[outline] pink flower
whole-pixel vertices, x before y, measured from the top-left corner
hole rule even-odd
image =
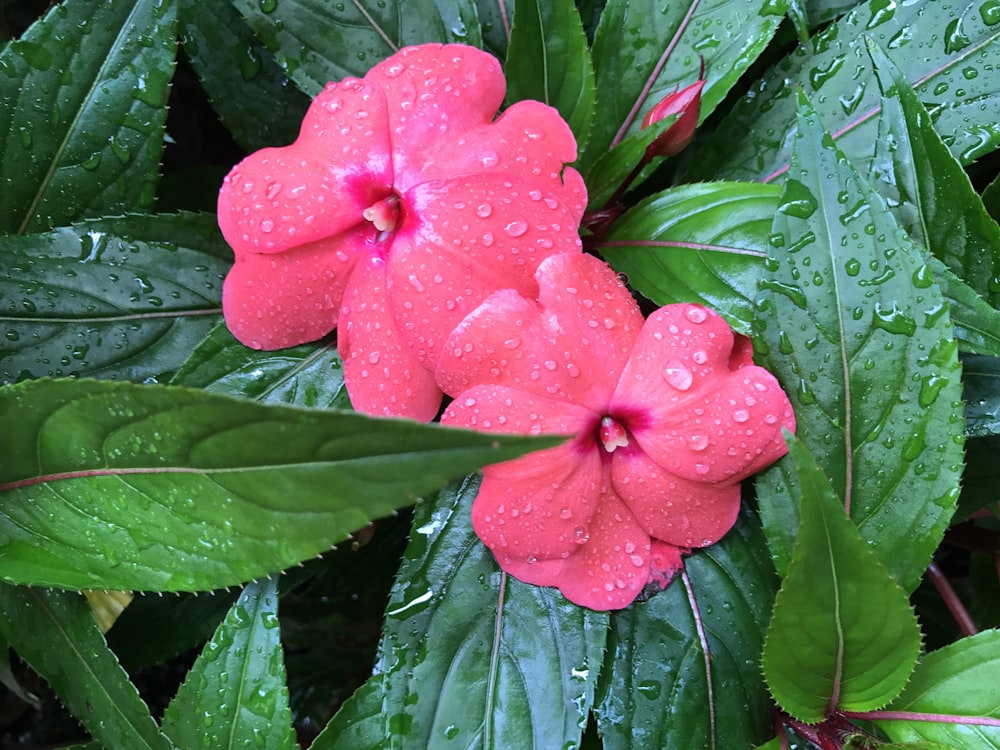
[[[558,587],[570,601],[598,610],[624,608],[650,581],[665,585],[685,550],[714,543],[732,527],[740,507],[740,482],[786,453],[781,428],[794,429],[795,421],[788,398],[770,372],[752,364],[749,340],[736,336],[719,315],[696,304],[673,304],[657,310],[646,321],[627,290],[609,266],[589,255],[566,254],[545,259],[536,272],[539,290],[537,302],[507,289],[493,294],[451,333],[437,368],[438,383],[453,399],[441,422],[495,432],[572,435],[572,439],[556,447],[486,468],[472,512],[475,531],[495,555],[502,568],[524,582]]]
[[[650,157],[656,155],[666,157],[675,155],[684,149],[691,142],[700,117],[701,93],[706,81],[700,77],[699,80],[679,91],[675,91],[667,96],[647,112],[642,122],[643,128],[660,121],[669,116],[679,114],[679,118],[654,140],[647,148],[647,153]]]
[[[219,224],[236,257],[223,288],[223,307],[228,327],[241,342],[258,349],[282,348],[317,339],[337,328],[349,394],[358,410],[430,420],[439,408],[441,394],[432,377],[443,342],[456,324],[494,290],[511,287],[532,297],[536,291],[533,274],[540,260],[554,253],[579,251],[578,223],[587,200],[581,175],[564,165],[577,157],[574,136],[555,110],[539,102],[519,101],[493,120],[506,92],[499,61],[483,51],[460,45],[408,47],[374,67],[363,79],[350,78],[328,85],[307,110],[298,140],[284,148],[266,148],[249,156],[228,175],[219,197]]]

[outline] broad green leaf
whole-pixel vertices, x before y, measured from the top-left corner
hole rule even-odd
[[[967,175],[931,124],[931,118],[899,69],[880,47],[869,40],[868,49],[874,63],[877,80],[882,91],[882,115],[879,120],[879,136],[872,165],[873,184],[885,199],[898,223],[914,241],[924,246],[993,306],[1000,306],[1000,226],[987,212]],[[900,60],[906,55],[897,53]]]
[[[927,263],[931,276],[940,288],[948,304],[949,314],[954,325],[955,337],[962,351],[976,354],[1000,356],[1000,310],[992,306],[972,288],[951,271],[941,260],[924,250],[923,255]]]
[[[937,743],[957,748],[1000,749],[1000,726],[985,726],[961,721],[966,717],[983,717],[1000,721],[1000,690],[995,676],[1000,665],[1000,631],[990,630],[961,640],[923,656],[903,694],[889,706],[889,711],[936,715],[936,721],[926,721],[884,718],[876,720],[875,724],[895,742],[910,742],[922,746],[926,743]]]
[[[438,489],[457,475],[552,444],[554,440],[481,434],[400,420],[376,419],[349,412],[262,405],[189,389],[87,380],[30,381],[0,389],[0,409],[7,432],[7,446],[0,472],[1,509],[0,544],[5,550],[0,577],[11,582],[67,587],[171,591],[220,589],[277,571],[322,552],[371,521]]]
[[[627,275],[631,286],[659,305],[683,301],[703,303],[719,311],[736,330],[747,334],[755,314],[754,302],[763,259],[768,253],[767,241],[780,193],[778,187],[749,183],[718,182],[679,186],[643,200],[618,220],[597,248],[616,270]]]
[[[588,45],[579,14],[573,0],[517,0],[509,47],[504,68],[508,83],[507,102],[513,102],[524,99],[532,99],[544,102],[556,108],[569,125],[575,135],[578,147],[582,151],[589,136],[594,115],[595,92],[594,73]]]
[[[904,593],[845,514],[840,500],[805,445],[789,435],[790,461],[801,488],[800,523],[791,561],[775,603],[763,653],[763,671],[773,695],[785,712],[806,723],[815,723],[836,710],[863,711],[880,708],[896,697],[907,682],[920,650],[921,638],[918,623]]]
[[[140,750],[170,750],[171,744],[160,732],[138,692],[107,646],[83,596],[75,593],[16,587],[0,583],[0,632],[23,659],[50,684],[59,698],[94,738],[107,747]]]
[[[904,589],[913,590],[943,534],[957,502],[963,443],[960,368],[948,308],[919,251],[896,224],[888,210],[823,131],[813,108],[803,99],[792,163],[773,227],[772,248],[761,283],[760,328],[755,344],[792,399],[797,419],[796,434],[821,464],[857,527]],[[781,463],[764,473],[757,485],[762,517],[779,573],[785,570],[796,524],[797,483]]]
[[[964,387],[963,398],[965,403],[966,435],[970,437],[981,437],[1000,434],[1000,358],[993,356],[965,356],[963,360],[963,375]]]
[[[375,675],[362,685],[341,707],[338,712],[310,746],[310,750],[383,750],[385,741],[385,722],[382,712],[382,679],[380,675]]]
[[[152,209],[162,149],[167,96],[176,52],[176,18],[172,0],[113,0],[97,3],[81,0],[65,0],[0,52],[0,177],[0,233],[39,232],[87,217]]]
[[[0,683],[11,693],[24,703],[29,705],[36,711],[41,709],[41,703],[38,697],[31,693],[19,683],[11,668],[9,644],[0,627]]]
[[[226,0],[208,3],[197,0],[179,0],[179,21],[183,47],[221,121],[241,146],[249,152],[268,146],[281,146],[292,142],[297,136],[309,99],[292,85],[272,56],[261,44],[234,7]]]
[[[835,19],[858,5],[857,0],[805,0],[805,7],[810,27],[814,28]]]
[[[291,79],[309,96],[317,95],[328,82],[351,76],[361,77],[372,67],[404,46],[433,42],[452,42],[482,46],[482,39],[475,3],[471,0],[359,0],[355,2],[335,3],[324,0],[230,0]]]
[[[866,36],[890,52],[930,112],[936,128],[957,158],[965,165],[1000,146],[1000,130],[995,115],[1000,97],[1000,78],[995,73],[995,61],[1000,51],[1000,24],[995,13],[981,13],[982,0],[960,0],[954,3],[903,3],[869,0],[815,35],[808,43],[797,48],[753,85],[694,158],[688,179],[775,180],[786,171],[796,130],[794,91],[801,88],[815,101],[819,118],[851,161],[864,168],[874,154],[880,98],[864,40]]]
[[[278,617],[277,575],[248,584],[196,661],[164,714],[162,731],[179,748],[215,748],[260,747],[277,750],[298,748],[292,727]]]
[[[995,220],[1000,221],[1000,174],[983,190],[982,196],[982,200],[987,210]]]
[[[413,532],[387,608],[385,629],[376,668],[382,679],[385,746],[390,748],[476,746],[489,750],[511,748],[545,750],[578,744],[589,713],[603,653],[608,615],[569,604],[556,590],[523,584],[501,573],[488,549],[479,542],[472,528],[470,510],[480,482],[474,476],[416,507]]]
[[[483,48],[490,52],[500,60],[506,59],[514,10],[514,0],[476,0],[477,13],[480,24],[483,43]]]
[[[747,748],[769,736],[770,701],[760,673],[759,660],[765,629],[777,585],[758,522],[752,514],[744,511],[733,530],[719,542],[686,559],[687,582],[676,578],[665,591],[612,615],[606,663],[598,686],[597,719],[606,750],[687,750],[691,748]],[[697,618],[701,618],[705,639],[703,643]]]
[[[702,93],[701,112],[702,121],[712,112],[770,41],[782,19],[785,9],[783,0],[719,0],[713,3],[701,3],[696,0],[666,3],[649,0],[610,0],[603,10],[593,45],[597,92],[597,114],[591,139],[581,161],[588,166],[629,134],[637,132],[645,112],[677,88],[697,81],[701,57],[705,62],[707,83]]]
[[[0,237],[0,324],[5,332],[0,342],[0,382],[46,376],[84,376],[137,380],[157,378],[176,369],[220,318],[221,282],[231,263],[231,253],[221,238],[212,215],[177,214],[173,215],[140,215],[92,220],[38,234]]]
[[[203,389],[210,392],[257,400],[262,403],[277,404],[281,403],[312,408],[352,408],[345,388],[342,364],[335,347],[329,342],[305,345],[276,351],[258,351],[244,346],[231,335],[224,324],[219,324],[198,346],[173,377],[170,384]]]

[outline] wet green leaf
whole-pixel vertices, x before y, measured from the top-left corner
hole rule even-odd
[[[903,694],[888,709],[892,711],[950,715],[956,717],[954,723],[880,719],[874,723],[895,742],[911,742],[923,747],[925,743],[936,743],[959,748],[1000,749],[1000,727],[962,723],[959,717],[984,717],[1000,719],[996,674],[1000,664],[1000,631],[990,630],[960,640],[923,656]]]
[[[383,750],[385,741],[385,720],[382,714],[382,675],[375,675],[363,684],[341,707],[339,711],[310,746],[310,750]]]
[[[218,324],[198,346],[173,377],[170,384],[203,389],[210,392],[251,399],[270,404],[287,404],[312,408],[351,409],[351,404],[345,387],[342,363],[332,342],[323,342],[274,351],[260,351],[244,346],[231,335],[224,324]]]
[[[957,519],[966,518],[982,508],[995,508],[996,497],[996,468],[1000,462],[1000,435],[990,435],[968,440],[966,446],[966,466],[963,476],[962,488],[956,515]],[[969,363],[975,373],[976,363]],[[996,419],[995,415],[989,416],[991,422]],[[972,382],[977,378],[973,373]]]
[[[608,615],[572,605],[553,589],[525,585],[500,573],[490,551],[479,542],[471,526],[470,509],[480,482],[474,477],[439,494],[437,499],[417,506],[411,539],[387,608],[385,631],[375,671],[382,676],[383,736],[388,748],[475,746],[493,750],[512,747],[541,750],[578,744],[588,716],[604,648]]]
[[[913,240],[927,248],[982,297],[995,307],[1000,306],[1000,226],[987,212],[967,175],[932,126],[930,116],[897,66],[879,46],[869,41],[869,52],[875,65],[877,80],[883,93],[879,132],[872,169],[873,185],[885,199],[897,221]]]
[[[96,4],[82,0],[66,0],[29,28],[22,38],[7,45],[0,54],[0,233],[39,232],[83,218],[152,208],[162,152],[166,104],[176,50],[176,18],[172,0],[113,0]]]
[[[504,68],[508,83],[507,102],[532,99],[544,102],[556,108],[569,125],[576,137],[578,148],[582,151],[589,136],[594,116],[595,90],[593,65],[580,17],[573,0],[517,0],[510,43]]]
[[[581,161],[586,168],[625,137],[638,131],[645,112],[677,88],[693,84],[698,78],[701,57],[705,62],[707,83],[702,93],[701,121],[710,114],[770,41],[782,19],[785,9],[782,0],[726,0],[708,5],[691,0],[666,4],[649,0],[612,0],[604,7],[593,45],[597,92],[597,114],[592,137]]]
[[[0,470],[3,516],[0,538],[5,554],[0,576],[10,582],[66,587],[173,591],[218,589],[277,571],[321,553],[367,523],[438,489],[448,480],[487,463],[510,459],[528,450],[550,446],[554,440],[472,433],[402,420],[376,419],[349,412],[263,405],[190,389],[88,380],[31,381],[0,389],[0,406],[7,428],[8,447]]]
[[[273,54],[288,76],[309,96],[317,95],[327,82],[350,76],[361,77],[372,67],[404,46],[433,42],[452,42],[483,46],[475,3],[470,0],[360,0],[354,2],[328,2],[324,0],[231,0],[251,28]]]
[[[1000,358],[993,356],[968,356],[963,358],[963,373],[966,426],[966,434],[970,437],[980,437],[1000,434]]]
[[[586,184],[588,189],[589,211],[596,211],[609,207],[610,200],[616,197],[616,203],[620,200],[619,189],[643,160],[646,149],[659,135],[670,127],[678,118],[678,114],[665,118],[633,135],[626,138],[614,148],[601,155],[586,174]],[[636,187],[636,182],[628,186],[628,189]]]
[[[179,20],[183,47],[221,121],[244,149],[251,151],[268,146],[282,146],[294,141],[310,99],[292,85],[269,51],[262,45],[229,1],[208,3],[198,0],[179,0]]]
[[[691,748],[747,748],[770,734],[770,700],[760,672],[759,657],[777,582],[756,517],[745,510],[734,529],[719,542],[685,560],[691,590],[678,578],[665,590],[612,616],[606,664],[601,676],[595,710],[606,750],[630,749],[687,750]],[[710,654],[706,656],[694,610],[696,602]]]
[[[913,590],[942,536],[956,504],[962,460],[963,423],[957,346],[946,303],[915,246],[898,227],[887,209],[824,133],[814,110],[803,100],[793,159],[773,228],[772,247],[761,282],[760,331],[754,344],[790,395],[797,418],[797,435],[821,464],[859,530],[904,589]],[[786,464],[779,463],[757,481],[762,517],[779,572],[786,566],[797,521],[797,485]]]
[[[176,369],[220,318],[221,282],[231,263],[231,254],[216,226],[214,215],[175,214],[96,219],[38,234],[0,237],[0,382],[47,376],[84,376],[138,380],[158,377]]]
[[[949,313],[954,325],[955,337],[963,352],[986,355],[1000,355],[1000,310],[992,306],[973,289],[950,270],[942,261],[930,254],[923,248],[918,248],[923,251],[931,276],[939,286],[948,303]]]
[[[800,524],[788,570],[776,599],[763,653],[763,671],[773,695],[785,712],[806,723],[816,723],[835,710],[862,711],[880,708],[896,697],[907,682],[920,650],[921,637],[916,618],[904,593],[845,514],[841,501],[805,445],[789,435],[789,461],[801,487]]]
[[[815,103],[819,119],[844,153],[864,171],[874,152],[880,96],[864,41],[866,36],[888,51],[929,111],[935,126],[955,156],[965,165],[1000,146],[1000,130],[995,115],[1000,97],[1000,77],[995,75],[995,62],[1000,49],[1000,25],[995,14],[979,12],[984,0],[961,0],[955,3],[899,3],[869,0],[815,35],[807,44],[798,47],[754,84],[696,156],[688,179],[775,180],[786,171],[796,130],[794,90],[801,87]]]
[[[508,43],[511,31],[510,27],[513,19],[515,0],[476,0],[477,14],[479,19],[484,48],[502,60],[506,59]]]
[[[0,584],[0,631],[21,657],[50,684],[60,699],[93,737],[107,747],[141,750],[169,750],[173,746],[160,732],[138,692],[107,646],[84,597],[76,593],[40,590]]]
[[[983,190],[982,196],[982,200],[987,210],[994,220],[1000,221],[1000,174]]]
[[[162,731],[179,748],[265,747],[276,750],[290,750],[298,747],[292,727],[278,617],[277,575],[247,585],[211,639],[207,643],[164,714]]]
[[[597,249],[616,270],[627,275],[631,286],[659,305],[684,301],[701,303],[716,309],[738,331],[747,334],[755,314],[754,302],[763,259],[768,251],[767,241],[780,193],[778,187],[749,183],[718,182],[687,185],[665,191],[642,201],[617,220]]]

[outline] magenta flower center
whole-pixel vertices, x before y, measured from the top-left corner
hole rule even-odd
[[[623,448],[629,446],[629,438],[627,428],[610,416],[605,416],[600,420],[599,433],[599,437],[604,449],[608,453],[612,453],[619,447]]]

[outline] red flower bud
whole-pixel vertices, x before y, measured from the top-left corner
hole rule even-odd
[[[669,157],[681,152],[691,141],[699,120],[701,95],[706,80],[700,79],[694,83],[667,96],[647,112],[642,122],[642,127],[645,128],[672,115],[679,114],[679,118],[653,141],[647,149],[647,155]]]

